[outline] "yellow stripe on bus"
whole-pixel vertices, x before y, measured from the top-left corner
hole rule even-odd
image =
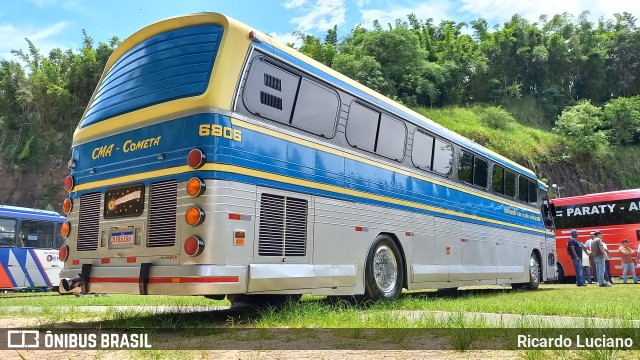
[[[365,192],[332,185],[324,184],[261,171],[227,164],[207,163],[198,171],[218,171],[250,176],[305,187],[358,197],[415,208],[445,214],[511,227],[542,233],[545,230],[510,223],[468,214],[413,202]],[[187,165],[131,175],[105,180],[97,181],[76,186],[74,190],[79,191],[85,190],[117,184],[144,180],[146,179],[179,174],[194,171]]]

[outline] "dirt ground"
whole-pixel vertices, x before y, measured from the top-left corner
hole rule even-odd
[[[351,359],[360,360],[383,359],[400,359],[404,360],[417,359],[441,359],[445,360],[456,359],[498,359],[505,360],[522,358],[521,352],[511,351],[488,351],[418,350],[334,350],[330,349],[314,350],[27,350],[22,349],[18,350],[0,350],[0,360],[29,360],[33,359],[44,360],[90,359],[112,359],[116,360],[133,359],[214,359],[219,360],[270,359],[312,359],[341,360]],[[46,320],[34,318],[8,317],[0,319],[0,329],[18,328],[33,326],[45,326],[49,324]],[[270,348],[278,348],[278,344],[270,343]],[[305,339],[301,339],[301,346],[304,346]],[[282,348],[291,347],[291,343],[287,345]],[[83,324],[74,323],[79,327]]]

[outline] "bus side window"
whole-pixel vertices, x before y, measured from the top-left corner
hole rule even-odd
[[[453,147],[452,145],[441,140],[436,138],[434,146],[433,163],[432,167],[434,171],[442,175],[446,176],[450,175],[453,165]]]
[[[306,131],[322,136],[326,138],[330,138],[334,136],[336,127],[340,102],[337,93],[303,78],[301,83],[292,116],[291,125]]]
[[[346,127],[346,137],[350,145],[363,150],[374,152],[375,148],[375,144],[378,127],[380,113],[372,110],[359,104],[354,102],[352,103],[349,111],[347,124]]]
[[[55,227],[52,222],[24,220],[21,223],[19,238],[20,238],[19,246],[27,248],[53,248],[54,229]]]
[[[431,170],[433,146],[434,138],[416,130],[414,134],[413,144],[412,149],[412,160],[414,165],[419,168],[425,170]]]
[[[405,151],[406,135],[406,128],[403,123],[385,115],[381,115],[379,126],[378,137],[376,145],[376,153],[391,159],[399,161],[403,160]]]
[[[260,59],[255,59],[252,64],[246,82],[243,95],[243,100],[246,107],[253,114],[259,116],[289,125],[295,98],[300,82],[300,77],[285,71]]]
[[[16,221],[9,219],[0,219],[0,246],[7,246],[11,247],[15,246],[16,242]]]

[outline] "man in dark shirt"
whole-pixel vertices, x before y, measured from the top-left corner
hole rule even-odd
[[[574,229],[571,232],[571,237],[568,242],[567,249],[569,256],[570,256],[574,266],[576,275],[576,286],[586,286],[583,275],[582,260],[582,251],[579,242],[577,241],[578,235],[578,230]]]

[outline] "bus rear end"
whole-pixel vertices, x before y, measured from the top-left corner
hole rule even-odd
[[[65,180],[65,187],[70,193],[65,205],[68,221],[61,231],[68,244],[61,248],[59,255],[66,265],[61,275],[61,292],[81,291],[86,292],[142,294],[217,294],[242,293],[246,267],[230,265],[226,255],[227,238],[244,229],[228,229],[230,210],[227,205],[228,188],[224,182],[211,180],[219,169],[210,162],[220,160],[219,148],[227,153],[233,150],[234,143],[242,140],[240,131],[233,128],[228,115],[232,97],[250,41],[249,30],[220,14],[203,13],[161,21],[139,31],[122,43],[113,54],[74,135],[69,175]]]

